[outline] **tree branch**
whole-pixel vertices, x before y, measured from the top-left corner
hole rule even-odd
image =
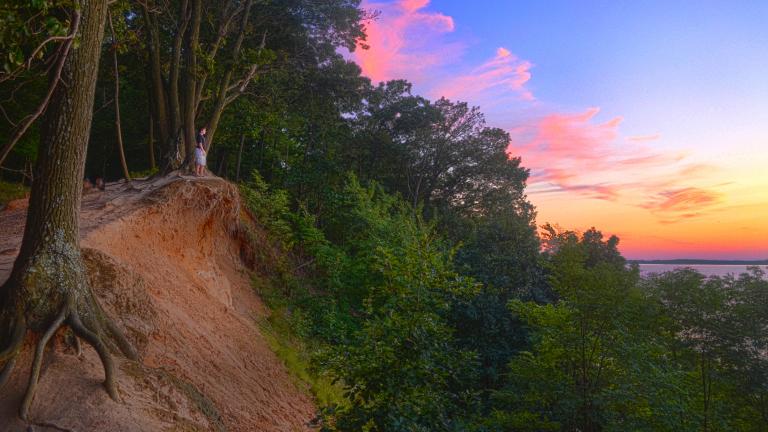
[[[64,44],[62,52],[60,53],[54,76],[52,80],[46,95],[34,113],[28,116],[21,122],[21,126],[15,133],[11,139],[0,152],[0,166],[2,164],[16,143],[18,142],[35,120],[41,116],[45,110],[57,86],[61,80],[61,75],[65,62],[74,40],[74,38],[79,28],[81,14],[77,9],[74,13],[72,26],[70,34]]]
[[[236,91],[230,95],[226,96],[224,102],[224,106],[228,105],[232,102],[238,97],[245,92],[246,89],[250,82],[256,74],[258,70],[259,65],[255,63],[251,65],[251,66],[243,79],[239,81],[239,86],[236,87]],[[262,36],[262,39],[259,46],[259,53],[261,53],[265,47],[266,39],[267,35],[267,31],[265,30]]]

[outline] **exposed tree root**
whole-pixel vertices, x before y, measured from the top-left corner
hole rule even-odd
[[[42,427],[50,429],[54,429],[63,432],[75,432],[74,430],[56,425],[55,423],[49,422],[28,422],[31,424],[35,426]]]
[[[98,355],[104,368],[105,376],[104,386],[112,400],[119,401],[115,364],[106,341],[114,341],[114,345],[127,357],[134,360],[138,357],[135,350],[121,331],[104,313],[92,295],[85,301],[79,302],[80,308],[75,301],[66,301],[36,344],[27,388],[18,414],[22,420],[28,421],[31,408],[39,382],[43,360],[47,346],[57,331],[66,325],[71,329],[78,356],[80,352],[80,337],[94,348]],[[8,380],[14,367],[28,328],[23,317],[17,319],[7,346],[0,354],[0,389]]]
[[[73,343],[75,348],[75,352],[77,357],[81,357],[82,355],[82,345],[79,338],[73,333],[72,332]]]
[[[128,359],[136,361],[138,360],[138,354],[131,343],[128,340],[123,333],[112,320],[107,318],[105,313],[95,298],[91,297],[90,302],[91,308],[96,311],[95,318],[92,323],[86,322],[87,325],[96,330],[99,335],[103,334],[102,329],[105,329],[111,337],[111,340],[115,342],[120,352]]]
[[[40,371],[46,346],[48,342],[53,335],[62,325],[67,315],[67,307],[65,306],[51,325],[39,341],[36,347],[33,363],[26,392],[20,410],[20,417],[26,421],[29,411],[39,380]]]
[[[105,380],[104,384],[108,393],[113,400],[119,401],[115,376],[114,362],[105,344],[99,335],[98,328],[97,333],[90,330],[84,326],[77,311],[73,311],[73,313],[69,316],[68,323],[74,331],[76,335],[80,337],[90,344],[97,352],[103,365],[105,373]]]
[[[0,372],[0,389],[2,389],[10,377],[16,362],[16,356],[7,361],[3,368]]]

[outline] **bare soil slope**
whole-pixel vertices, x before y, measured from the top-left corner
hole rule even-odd
[[[123,402],[113,402],[102,388],[103,372],[96,353],[84,344],[80,357],[65,342],[67,332],[60,332],[53,349],[49,349],[31,414],[34,424],[27,425],[15,417],[26,383],[31,353],[29,343],[9,384],[0,393],[0,431],[223,431],[305,431],[316,410],[311,399],[292,379],[260,334],[256,322],[268,312],[251,289],[248,272],[241,263],[237,228],[241,213],[237,188],[218,178],[193,179],[175,176],[149,181],[134,182],[133,186],[110,184],[105,191],[88,191],[84,197],[81,232],[84,254],[95,291],[101,303],[132,340],[142,356],[139,364],[120,358],[119,384]],[[19,199],[0,212],[0,281],[6,280],[21,241],[27,202]]]

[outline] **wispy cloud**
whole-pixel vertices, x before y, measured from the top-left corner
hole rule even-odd
[[[685,179],[712,173],[717,171],[719,168],[713,164],[703,163],[694,163],[682,167],[679,171],[679,177]]]
[[[702,215],[705,209],[719,203],[720,195],[715,191],[686,187],[685,183],[713,170],[713,166],[705,164],[684,164],[686,155],[681,152],[660,151],[647,144],[658,139],[660,135],[624,136],[619,130],[624,118],[617,116],[598,121],[600,109],[595,107],[576,113],[551,113],[510,130],[512,139],[508,150],[511,156],[521,156],[524,165],[532,169],[531,195],[561,193],[577,194],[589,198],[610,201],[619,201],[651,211],[661,223],[670,223]]]
[[[499,97],[501,93],[510,91],[518,96],[521,100],[531,101],[535,99],[531,91],[524,86],[531,78],[532,62],[520,59],[503,46],[496,50],[496,55],[481,65],[475,68],[468,73],[451,78],[439,84],[431,93],[438,97],[445,97],[450,99],[477,100],[488,96],[488,92],[492,91],[494,97]]]
[[[427,71],[457,57],[463,49],[461,44],[437,41],[441,36],[454,31],[455,27],[453,18],[442,13],[423,11],[429,4],[430,0],[399,0],[393,3],[363,2],[363,8],[380,12],[379,16],[366,25],[367,39],[365,43],[370,48],[357,50],[351,55],[361,67],[363,72],[375,82],[401,78],[406,78],[412,81],[416,80]]]
[[[700,216],[722,202],[722,194],[713,190],[691,187],[668,190],[661,191],[643,206],[661,217],[661,222],[666,223],[671,223]]]
[[[660,134],[654,134],[650,135],[642,135],[630,136],[626,137],[627,141],[638,142],[645,142],[658,140],[660,138]]]
[[[681,156],[658,153],[639,144],[629,145],[621,143],[619,128],[623,119],[618,116],[602,121],[595,120],[600,111],[596,106],[579,113],[550,113],[526,125],[519,126],[510,130],[512,139],[509,148],[510,155],[521,155],[524,164],[532,169],[532,182],[543,182],[556,190],[574,192],[603,200],[614,200],[620,197],[622,190],[636,185],[616,175],[620,171],[666,165],[678,161]]]
[[[443,97],[475,103],[495,101],[508,96],[521,101],[534,101],[534,94],[525,86],[531,79],[532,62],[517,57],[506,47],[499,47],[491,58],[474,67],[467,67],[461,64],[466,45],[446,38],[456,29],[452,16],[426,10],[431,0],[398,0],[390,3],[365,1],[362,7],[379,12],[379,16],[366,25],[367,38],[365,44],[369,49],[358,49],[351,56],[361,66],[363,73],[375,82],[401,78],[405,78],[427,89],[427,93],[434,98]]]
[[[620,129],[624,120],[620,115],[602,116],[600,108],[594,107],[575,112],[564,111],[537,100],[531,88],[533,61],[517,57],[509,47],[500,47],[483,62],[471,64],[464,59],[465,45],[450,38],[456,27],[452,17],[429,9],[430,0],[397,0],[386,2],[364,1],[363,8],[381,11],[379,17],[367,25],[367,50],[358,50],[351,55],[360,65],[364,74],[376,81],[404,78],[414,82],[419,90],[431,97],[467,101],[493,113],[496,121],[516,126],[508,128],[511,140],[508,150],[511,156],[521,156],[523,165],[531,169],[530,196],[564,193],[576,196],[628,204],[652,213],[660,223],[668,223],[698,217],[721,201],[718,193],[707,189],[691,187],[714,166],[687,162],[685,153],[665,151],[659,144],[661,134],[624,135]],[[536,117],[525,120],[512,117],[521,111]]]

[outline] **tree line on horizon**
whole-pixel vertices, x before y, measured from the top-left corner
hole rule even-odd
[[[244,203],[259,220],[280,255],[258,257],[271,265],[255,278],[258,291],[284,314],[291,332],[304,342],[314,376],[333,382],[331,395],[320,402],[324,431],[768,431],[768,284],[760,268],[736,277],[708,278],[688,269],[645,278],[618,253],[618,237],[605,238],[596,228],[580,233],[536,226],[536,211],[524,192],[529,174],[519,157],[507,154],[508,132],[487,125],[482,111],[464,102],[420,97],[404,79],[374,84],[340,52],[365,46],[365,26],[377,13],[362,9],[359,0],[34,0],[0,1],[0,48],[5,54],[0,75],[0,136],[9,137],[0,147],[1,179],[31,184],[30,210],[21,252],[8,281],[0,289],[0,388],[15,366],[16,356],[28,332],[41,333],[39,353],[58,328],[66,325],[98,351],[105,368],[107,390],[115,398],[114,369],[106,341],[113,339],[126,357],[135,358],[134,351],[98,305],[86,282],[78,245],[79,192],[84,177],[117,180],[186,168],[194,151],[196,128],[208,126],[211,171],[240,184]],[[31,409],[43,354],[37,354],[20,415],[25,418]],[[48,205],[58,196],[67,197],[57,209]]]

